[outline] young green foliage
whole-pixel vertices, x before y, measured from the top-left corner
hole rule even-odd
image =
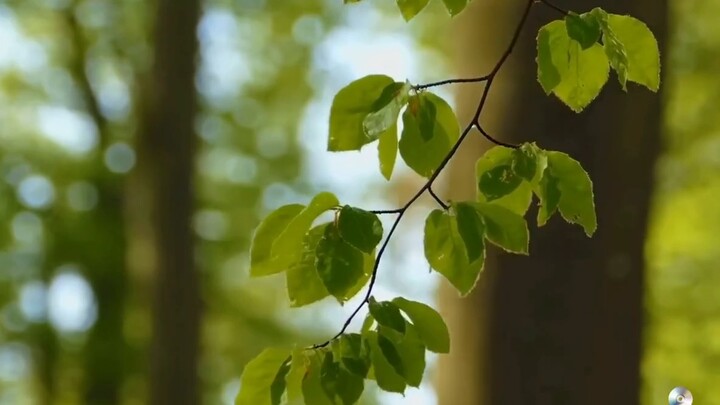
[[[268,349],[246,365],[235,404],[262,404],[350,405],[359,402],[367,379],[374,380],[381,390],[403,394],[407,387],[419,387],[424,376],[426,351],[446,354],[450,349],[449,331],[441,316],[428,305],[399,297],[389,301],[377,301],[371,293],[379,263],[388,241],[378,247],[383,237],[383,226],[376,213],[339,203],[335,196],[326,192],[316,195],[308,205],[292,204],[275,209],[257,228],[250,249],[250,274],[255,277],[285,272],[291,307],[305,306],[332,295],[341,304],[357,294],[372,279],[364,299],[334,338],[308,349]],[[487,151],[475,164],[477,200],[445,203],[436,198],[443,209],[432,210],[425,221],[423,249],[428,263],[463,295],[472,291],[482,271],[488,242],[509,253],[529,255],[529,232],[525,217],[535,195],[538,201],[537,225],[542,227],[557,211],[566,222],[580,225],[589,237],[597,228],[592,181],[579,162],[560,152],[543,150],[531,142],[514,147],[498,146]],[[377,139],[381,175],[390,180],[399,152],[406,165],[429,181],[403,208],[376,212],[398,215],[387,236],[389,240],[406,210],[433,182],[461,142],[459,124],[448,102],[425,90],[438,85],[466,81],[486,81],[489,87],[504,58],[490,76],[476,79],[452,80],[416,86],[381,75],[365,76],[342,88],[334,98],[330,114],[329,151],[358,150]],[[613,15],[597,8],[584,14],[566,12],[564,20],[553,21],[540,29],[537,39],[538,80],[547,94],[553,94],[578,113],[599,94],[613,68],[623,89],[629,80],[657,92],[660,82],[660,59],[656,40],[646,25],[630,16]],[[426,7],[430,0],[395,0],[404,19],[411,19]],[[350,321],[366,303],[369,311],[359,333],[345,333]],[[453,17],[466,7],[469,0],[441,0]],[[317,218],[329,210],[335,211],[335,221],[316,224]],[[401,138],[397,133],[397,120],[403,109]],[[477,118],[467,129],[480,126]],[[354,4],[361,0],[344,0]]]

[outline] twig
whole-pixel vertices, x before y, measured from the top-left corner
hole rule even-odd
[[[489,77],[487,74],[486,76],[477,77],[473,78],[468,78],[448,79],[440,81],[424,84],[419,85],[412,87],[416,90],[421,90],[430,88],[449,84],[466,83],[476,83],[488,81]]]
[[[431,186],[430,188],[429,186],[428,191],[430,194],[435,200],[444,210],[447,210],[451,207],[444,202],[442,200],[434,191]]]
[[[389,210],[373,210],[369,212],[380,215],[381,214],[397,214],[401,212],[401,209],[393,209]]]
[[[410,199],[405,205],[397,210],[385,211],[380,213],[394,213],[398,214],[380,248],[377,254],[366,294],[361,302],[346,320],[338,333],[330,339],[322,343],[313,345],[309,349],[323,348],[342,335],[347,329],[354,318],[368,301],[372,293],[377,277],[378,270],[381,259],[392,237],[404,215],[407,211],[425,192],[430,190],[434,182],[455,154],[472,129],[476,126],[487,139],[499,145],[517,148],[517,146],[500,142],[489,136],[480,126],[480,116],[485,105],[492,84],[497,74],[512,52],[517,42],[534,3],[539,0],[528,0],[523,14],[515,30],[512,38],[507,48],[489,74],[475,79],[454,79],[417,86],[416,89],[423,89],[445,84],[484,81],[486,84],[474,115],[470,122],[463,130],[454,145],[427,181]]]
[[[478,130],[485,138],[499,146],[503,146],[511,148],[518,148],[518,146],[517,145],[508,143],[498,140],[487,133],[479,123],[475,123],[475,126]]]
[[[554,10],[564,15],[569,15],[569,11],[561,8],[552,3],[548,0],[537,0],[537,2],[541,3]]]

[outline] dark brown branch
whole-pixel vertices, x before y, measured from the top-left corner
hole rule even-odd
[[[485,82],[489,79],[488,75],[474,78],[468,78],[448,79],[440,81],[414,86],[414,90],[421,90],[440,86],[449,84],[466,83],[474,83]]]

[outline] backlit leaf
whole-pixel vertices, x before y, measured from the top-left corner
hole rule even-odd
[[[609,25],[616,37],[624,46],[627,56],[627,78],[628,80],[642,85],[653,91],[658,91],[660,84],[660,54],[658,44],[651,30],[642,22],[630,16],[616,15],[610,13],[608,21]]]
[[[303,248],[303,252],[300,260],[290,266],[286,273],[286,283],[291,307],[299,307],[313,303],[330,295],[325,286],[316,269],[316,252],[317,246],[325,231],[329,223],[316,226],[304,237]]]
[[[598,41],[601,35],[600,25],[595,17],[588,13],[579,15],[571,11],[565,18],[565,23],[568,34],[570,38],[580,43],[582,49],[586,49],[590,47]]]
[[[373,103],[372,110],[363,120],[363,129],[367,137],[371,140],[377,139],[380,135],[396,125],[400,111],[407,103],[409,91],[411,87],[409,83],[394,82],[385,87],[382,92],[380,98]]]
[[[494,244],[512,253],[524,254],[528,254],[529,234],[526,221],[523,217],[499,205],[483,203],[474,203],[473,205],[482,218],[485,225],[485,237]]]
[[[471,204],[464,202],[459,202],[452,205],[455,212],[458,231],[463,242],[470,262],[474,262],[484,256],[485,248],[484,241],[485,227],[482,219],[476,210]]]
[[[241,377],[241,389],[235,401],[235,405],[273,405],[272,400],[271,388],[280,368],[285,364],[291,354],[291,350],[280,348],[270,348],[265,350],[247,364]]]
[[[390,128],[379,135],[378,147],[379,165],[381,174],[388,180],[390,180],[393,173],[398,151],[398,145],[397,126],[395,125]]]
[[[293,218],[282,233],[277,237],[272,246],[271,252],[272,260],[275,266],[285,268],[300,260],[303,252],[303,241],[306,234],[317,217],[326,211],[340,204],[337,199],[332,193],[323,192],[316,195],[311,201],[309,205]]]
[[[400,308],[408,317],[412,323],[418,336],[422,341],[428,350],[438,353],[448,353],[450,348],[450,338],[448,328],[439,313],[429,306],[423,303],[409,300],[401,297],[397,297],[391,301]]]
[[[432,268],[444,276],[463,295],[467,294],[474,288],[484,263],[484,257],[470,263],[463,242],[459,234],[455,217],[442,210],[433,210],[427,218],[425,223],[424,246],[425,255]]]
[[[424,9],[429,2],[429,0],[397,0],[397,5],[400,10],[403,17],[406,21],[410,21],[414,17],[423,9]]]
[[[410,97],[409,105],[403,114],[403,122],[404,126],[399,144],[400,155],[408,166],[421,176],[430,177],[450,151],[459,136],[459,125],[452,109],[443,99],[431,93],[424,92],[418,95]],[[419,111],[419,107],[414,106],[429,102],[435,107],[436,119],[432,131],[432,137],[426,141],[420,131],[420,116],[416,115]]]
[[[608,79],[609,69],[609,61],[601,45],[595,44],[586,49],[582,49],[580,43],[570,38],[563,21],[558,20],[550,23],[541,28],[538,35],[538,79],[546,93],[553,93],[563,102],[576,112],[580,112],[595,99]]]
[[[272,244],[288,225],[305,207],[299,204],[291,204],[280,207],[268,215],[260,224],[255,232],[251,246],[250,257],[250,276],[264,276],[280,272],[286,270],[286,268],[278,265],[271,260],[271,252]]]
[[[354,81],[339,91],[334,98],[331,108],[329,130],[328,151],[338,151],[359,150],[366,144],[375,140],[366,135],[363,125],[366,116],[374,111],[375,104],[381,97],[386,87],[394,83],[393,79],[384,75],[370,75]]]
[[[443,0],[444,4],[451,16],[454,16],[460,13],[467,6],[468,0]]]
[[[406,387],[406,383],[404,377],[396,372],[394,367],[389,363],[379,345],[378,340],[378,333],[374,331],[369,331],[365,336],[370,348],[373,372],[374,377],[379,387],[384,390],[389,392],[404,393]]]

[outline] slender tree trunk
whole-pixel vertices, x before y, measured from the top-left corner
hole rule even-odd
[[[196,140],[193,125],[196,109],[196,95],[194,85],[197,49],[196,28],[199,17],[199,0],[158,0],[157,5],[154,36],[154,62],[150,78],[145,87],[144,112],[137,146],[138,160],[135,182],[140,188],[133,206],[137,211],[135,218],[147,217],[149,235],[139,236],[150,245],[144,248],[150,252],[148,265],[153,275],[152,337],[150,360],[150,404],[199,404],[198,370],[201,306],[199,279],[194,260],[194,244],[190,223],[194,205],[193,174],[193,160]]]
[[[516,404],[600,404],[620,398],[624,403],[637,403],[639,399],[644,259],[643,252],[655,161],[659,148],[661,120],[661,97],[632,84],[627,95],[621,92],[614,76],[598,99],[583,113],[576,115],[557,101],[544,95],[535,79],[535,34],[541,25],[560,16],[538,4],[510,62],[500,75],[507,88],[491,90],[489,105],[501,102],[497,111],[485,111],[483,121],[493,134],[515,142],[536,140],[542,148],[565,151],[582,162],[594,181],[599,227],[594,239],[586,238],[578,226],[571,226],[556,218],[543,228],[534,228],[534,211],[527,216],[531,225],[531,252],[529,257],[511,256],[492,249],[478,291],[471,299],[445,306],[445,311],[465,313],[464,324],[479,322],[479,336],[461,338],[460,342],[469,342],[469,348],[454,344],[453,351],[481,355],[471,360],[478,363],[475,383],[484,388],[475,396],[454,400],[450,392],[460,387],[440,387],[440,403],[444,405],[500,403]],[[468,49],[480,49],[500,41],[504,43],[519,16],[519,2],[497,4],[491,12],[489,6],[479,6],[466,19],[471,33],[462,37],[460,64],[475,63]],[[633,15],[645,21],[664,45],[666,26],[666,3],[648,0],[622,1],[579,0],[565,6],[581,12],[599,5],[611,12]],[[455,374],[468,366],[446,361],[439,372],[449,381],[466,378]],[[455,165],[456,178],[466,179],[476,155]],[[494,35],[481,34],[478,30],[486,24],[498,27]],[[462,101],[474,105],[478,101],[465,93]],[[484,60],[475,66],[479,69],[491,62]],[[458,356],[458,361],[469,362],[467,356]],[[470,190],[472,182],[462,180]]]

